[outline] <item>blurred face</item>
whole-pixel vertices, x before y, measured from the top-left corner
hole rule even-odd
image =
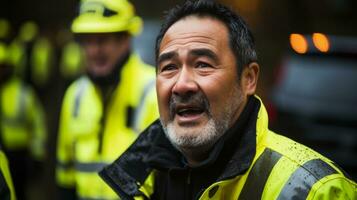
[[[124,33],[120,34],[116,33],[99,33],[97,34],[86,34],[81,37],[81,42],[85,52],[87,72],[95,76],[100,77],[104,77],[110,74],[114,70],[115,65],[122,56],[128,51],[129,47],[129,35]]]
[[[215,19],[206,17],[201,18],[193,16],[189,16],[177,22],[170,27],[164,36],[160,46],[158,60],[158,70],[156,86],[158,95],[160,118],[166,134],[175,147],[184,152],[190,153],[190,151],[203,152],[208,150],[238,118],[246,102],[247,94],[238,81],[236,65],[236,60],[229,46],[229,35],[226,26],[221,22]]]

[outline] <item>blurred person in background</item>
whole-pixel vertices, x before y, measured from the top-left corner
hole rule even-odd
[[[3,200],[15,200],[15,193],[14,188],[11,177],[8,164],[8,161],[5,155],[0,146],[0,199]]]
[[[70,85],[65,94],[62,105],[60,120],[57,153],[56,177],[60,192],[60,199],[118,199],[117,195],[98,177],[98,171],[118,157],[135,139],[140,131],[158,117],[155,88],[154,86],[155,72],[154,68],[142,62],[138,55],[131,50],[131,38],[140,32],[142,25],[142,20],[135,13],[132,4],[126,0],[85,0],[81,2],[79,15],[73,21],[71,29],[84,50],[85,58],[85,74]]]
[[[122,199],[239,199],[244,200],[273,199],[357,199],[357,185],[333,162],[305,146],[268,130],[268,116],[262,100],[255,94],[260,69],[252,33],[242,18],[230,9],[214,1],[200,0],[189,0],[183,4],[175,7],[168,12],[156,41],[156,57],[157,65],[156,86],[160,119],[151,124],[128,149],[111,165],[100,172],[101,176]]]
[[[15,67],[15,73],[24,80],[28,84],[32,85],[40,97],[43,102],[44,100],[44,96],[46,91],[51,83],[50,81],[52,74],[54,63],[54,50],[52,44],[49,39],[42,34],[40,29],[38,25],[33,21],[29,20],[22,23],[18,31],[18,33],[9,46],[9,50],[11,53],[10,61]]]
[[[27,178],[34,173],[29,171],[33,165],[40,166],[45,157],[45,147],[47,135],[46,130],[46,125],[42,106],[33,89],[31,86],[15,75],[15,67],[10,60],[12,52],[8,50],[7,38],[0,41],[0,142],[9,160],[10,169],[13,179],[17,198],[21,199],[25,199]],[[32,168],[38,171],[38,168]]]

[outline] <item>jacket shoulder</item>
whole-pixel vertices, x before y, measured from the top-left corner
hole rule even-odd
[[[75,92],[75,90],[77,90],[84,85],[92,85],[92,83],[87,76],[82,76],[72,82],[68,87],[65,92],[66,95],[70,93]]]
[[[269,197],[275,197],[278,199],[292,199],[297,197],[304,199],[316,192],[316,187],[328,188],[328,184],[337,184],[338,185],[336,181],[329,182],[334,179],[338,179],[350,187],[355,187],[353,181],[350,180],[343,170],[338,167],[335,163],[313,150],[286,137],[270,132],[269,131],[265,148],[276,154],[277,157],[266,184],[271,186],[264,189],[264,196]],[[263,157],[264,153],[260,156]]]
[[[138,55],[134,54],[132,54],[130,59],[126,65],[123,73],[126,75],[130,75],[129,74],[133,77],[140,77],[140,81],[144,81],[151,80],[155,78],[155,67],[148,64],[144,63]],[[138,81],[137,79],[134,81]]]
[[[305,163],[310,160],[319,159],[326,163],[332,164],[333,162],[327,158],[315,151],[310,148],[291,139],[281,135],[275,133],[271,131],[269,131],[267,137],[266,147],[271,149],[277,152],[291,162],[293,162],[300,166],[301,166]]]
[[[92,86],[93,85],[91,81],[90,81],[88,77],[84,76],[81,77],[77,79],[69,85],[65,92],[64,99],[65,100],[71,99],[76,97],[77,94],[81,92],[85,92],[84,91],[88,86]]]
[[[62,110],[67,110],[64,112],[68,112],[76,107],[75,104],[76,101],[79,102],[85,92],[88,88],[93,86],[93,84],[89,79],[88,77],[84,76],[82,76],[69,85],[65,92],[62,103]]]

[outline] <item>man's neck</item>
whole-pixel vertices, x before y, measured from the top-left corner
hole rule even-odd
[[[193,167],[198,165],[207,159],[208,159],[209,155],[210,150],[211,152],[212,147],[207,147],[203,148],[199,147],[197,147],[193,149],[182,149],[180,150],[187,162],[190,167]]]
[[[207,153],[196,155],[191,154],[183,153],[185,158],[186,158],[187,161],[189,166],[192,167],[194,167],[200,164],[200,163],[208,158],[208,153]]]

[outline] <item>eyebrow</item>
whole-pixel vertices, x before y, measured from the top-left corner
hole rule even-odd
[[[202,48],[200,49],[194,49],[190,51],[190,54],[196,57],[204,56],[205,57],[209,57],[207,58],[211,59],[216,62],[219,60],[217,55],[211,50],[209,49]]]
[[[201,49],[194,49],[189,52],[190,55],[197,57],[204,56],[209,58],[216,62],[219,60],[218,57],[212,50],[204,48],[199,48]],[[157,63],[160,64],[160,63],[173,58],[178,57],[178,53],[174,51],[172,51],[170,52],[164,53],[159,56],[158,59]]]
[[[165,53],[164,53],[159,56],[158,59],[157,63],[159,64],[164,61],[169,60],[173,58],[178,56],[178,53],[173,51]]]

